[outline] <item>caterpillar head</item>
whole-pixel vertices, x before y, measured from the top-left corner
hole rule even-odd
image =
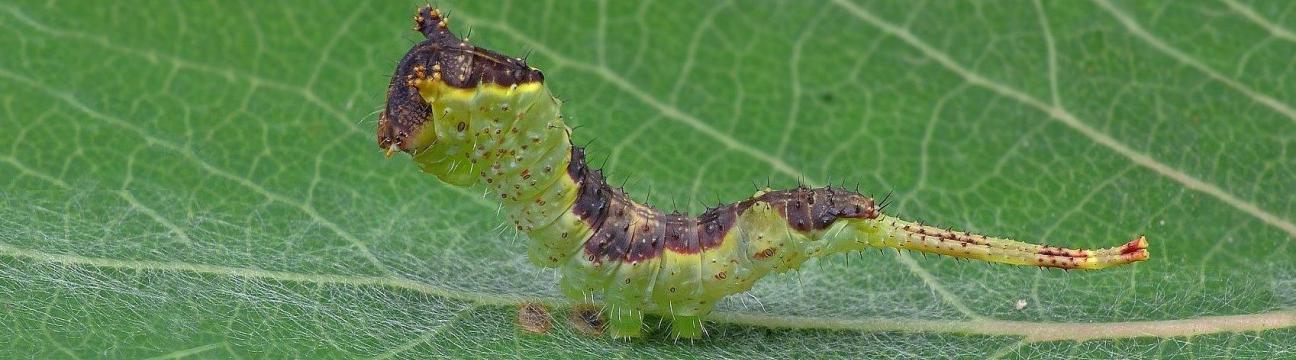
[[[377,134],[378,146],[390,155],[396,151],[414,152],[430,146],[436,138],[430,122],[441,114],[433,114],[432,103],[448,93],[472,91],[482,86],[505,86],[543,82],[543,73],[527,65],[525,59],[506,56],[490,50],[474,46],[452,33],[448,27],[448,20],[438,9],[424,7],[419,9],[414,17],[414,29],[424,35],[425,39],[412,47],[398,64],[389,84],[385,109],[380,113]]]

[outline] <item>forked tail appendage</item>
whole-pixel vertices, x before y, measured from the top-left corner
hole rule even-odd
[[[1141,235],[1122,245],[1094,250],[1063,248],[985,236],[931,226],[882,215],[875,219],[879,225],[877,240],[871,246],[903,249],[997,263],[1069,269],[1100,269],[1147,260],[1150,256],[1146,238]]]

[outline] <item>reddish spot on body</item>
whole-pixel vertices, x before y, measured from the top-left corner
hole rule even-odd
[[[1147,249],[1147,243],[1144,236],[1139,236],[1139,237],[1123,245],[1121,253],[1126,254],[1135,253]]]
[[[1079,258],[1085,258],[1089,256],[1081,250],[1071,249],[1054,247],[1044,246],[1037,251],[1038,254],[1044,255],[1059,256]]]

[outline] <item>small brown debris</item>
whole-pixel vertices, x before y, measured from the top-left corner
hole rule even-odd
[[[517,320],[518,324],[522,329],[532,333],[542,334],[547,332],[551,327],[551,317],[548,311],[543,305],[533,302],[524,302],[518,305],[518,315]]]
[[[598,337],[602,335],[607,325],[607,321],[602,312],[598,307],[592,304],[580,304],[573,307],[570,312],[568,320],[571,325],[581,334],[592,337]]]

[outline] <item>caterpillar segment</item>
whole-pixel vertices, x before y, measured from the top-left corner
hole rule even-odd
[[[482,184],[496,194],[514,227],[530,238],[527,253],[532,263],[561,271],[560,292],[577,302],[603,302],[614,337],[640,336],[645,313],[670,318],[674,337],[693,338],[703,336],[702,320],[724,296],[747,291],[765,275],[793,270],[810,258],[873,248],[895,248],[1005,264],[1074,269],[1100,269],[1148,259],[1147,242],[1142,236],[1117,247],[1094,250],[1057,248],[933,227],[885,215],[874,199],[840,187],[764,189],[747,199],[713,208],[695,217],[667,212],[634,201],[620,189],[608,185],[602,173],[587,166],[584,150],[571,144],[569,131],[560,112],[561,102],[545,88],[543,73],[520,60],[469,44],[451,33],[440,11],[425,6],[415,15],[416,29],[426,36],[400,60],[387,92],[388,101],[378,123],[378,146],[390,155],[398,151],[410,154],[419,168],[456,187]]]

